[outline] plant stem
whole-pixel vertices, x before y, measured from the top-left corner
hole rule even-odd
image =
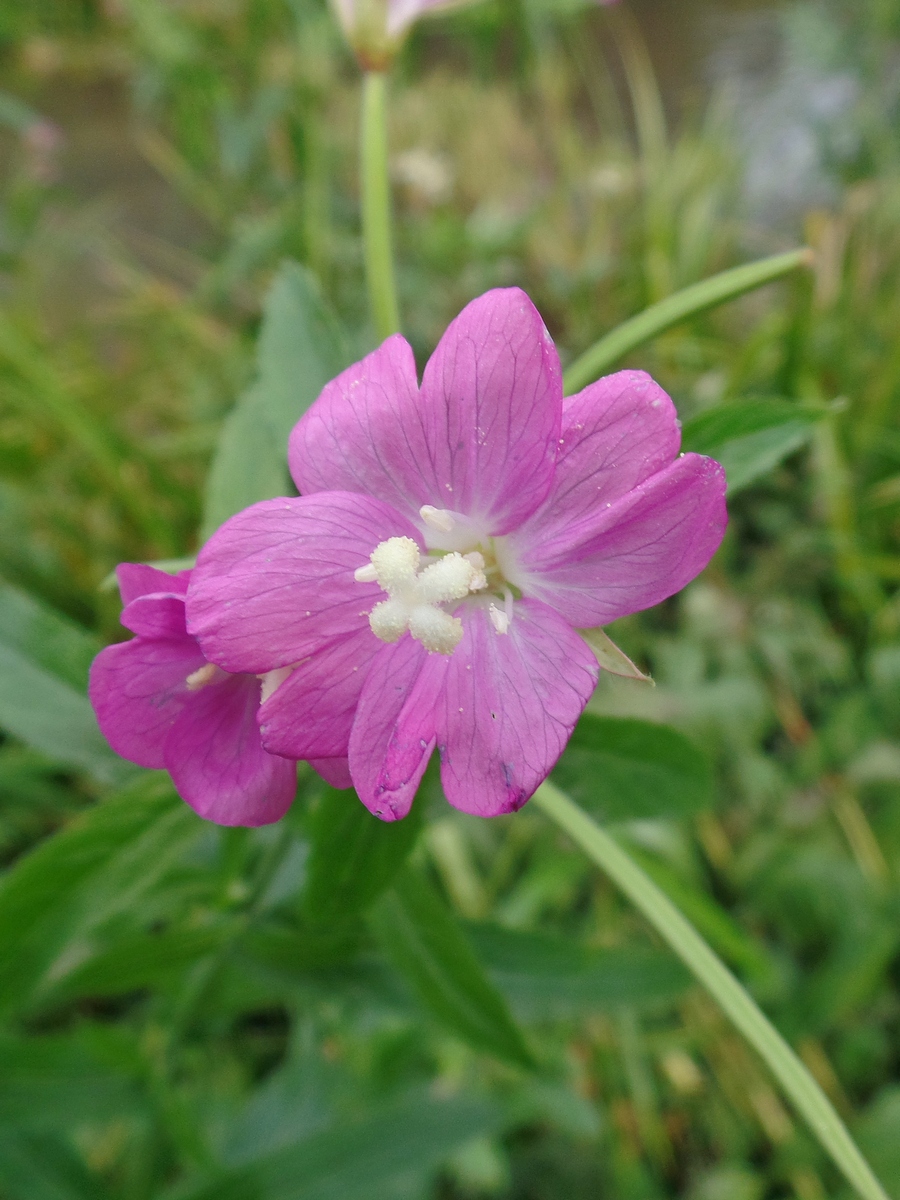
[[[828,1154],[863,1200],[888,1200],[887,1195],[817,1082],[742,986],[670,900],[617,843],[558,788],[546,781],[534,795],[534,803],[575,841],[635,905],[691,971],[746,1040],[755,1048]]]
[[[810,265],[813,257],[810,249],[799,249],[734,268],[690,286],[654,304],[639,314],[623,323],[600,339],[574,362],[564,373],[564,393],[569,396],[597,378],[626,354],[684,320],[780,278],[798,268]]]
[[[386,96],[387,78],[385,72],[367,71],[363,77],[360,158],[363,232],[366,274],[372,320],[380,341],[399,330],[400,323],[393,264],[391,230],[391,207],[387,157]]]

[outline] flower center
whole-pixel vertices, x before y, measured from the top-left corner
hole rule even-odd
[[[369,616],[370,627],[379,639],[389,643],[396,642],[407,631],[429,651],[451,654],[463,636],[463,622],[444,608],[474,593],[492,592],[502,599],[502,606],[492,602],[488,605],[488,613],[497,634],[507,634],[513,615],[513,595],[503,576],[492,538],[478,543],[478,548],[463,553],[458,549],[435,548],[436,560],[430,555],[423,561],[417,544],[408,537],[393,537],[379,544],[372,553],[369,563],[354,572],[358,582],[377,582],[390,598],[375,605]],[[451,541],[464,532],[459,527],[465,519],[448,511],[424,505],[419,514],[430,530]],[[474,540],[470,533],[460,541],[471,545]]]

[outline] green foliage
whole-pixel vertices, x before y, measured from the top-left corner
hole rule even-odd
[[[618,719],[586,713],[579,722],[568,745],[553,774],[553,780],[587,811],[605,820],[636,819],[658,817],[682,817],[707,807],[712,799],[712,778],[706,756],[673,728],[633,719]]]
[[[452,812],[424,786],[410,819],[390,827],[304,774],[293,811],[276,829],[219,831],[182,806],[162,777],[133,771],[105,748],[83,694],[95,646],[122,635],[116,594],[96,590],[118,561],[191,558],[201,539],[243,504],[292,490],[283,453],[289,428],[331,376],[370,349],[358,234],[356,77],[324,4],[39,1],[0,5],[3,148],[0,176],[0,577],[0,919],[0,1194],[19,1200],[184,1200],[188,1197],[499,1197],[505,1200],[814,1197],[837,1194],[836,1178],[771,1091],[771,1081],[612,890],[531,809],[487,823]],[[743,979],[848,1116],[888,1189],[896,1192],[900,703],[898,509],[900,498],[896,100],[892,5],[828,0],[765,18],[780,49],[769,63],[780,106],[803,126],[806,97],[842,94],[842,115],[806,121],[823,184],[802,219],[746,213],[737,120],[714,102],[702,118],[661,97],[624,6],[483,3],[417,28],[391,81],[391,153],[402,316],[421,366],[449,319],[477,292],[515,282],[532,294],[568,364],[603,338],[607,364],[648,368],[677,401],[685,449],[714,455],[729,474],[730,534],[709,572],[681,596],[609,632],[657,683],[653,689],[606,674],[554,777],[605,821]],[[811,245],[815,263],[715,310],[708,283],[793,245]],[[677,37],[694,51],[710,34],[690,5],[635,9],[654,56]],[[65,150],[36,153],[32,126],[43,118],[63,128]]]

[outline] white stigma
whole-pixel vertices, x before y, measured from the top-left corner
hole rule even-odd
[[[358,582],[376,582],[388,595],[388,599],[376,604],[369,617],[370,627],[379,639],[390,643],[397,642],[406,630],[429,651],[451,654],[463,636],[462,622],[438,606],[462,599],[471,592],[485,588],[484,559],[477,552],[464,556],[454,551],[420,569],[421,558],[418,547],[411,538],[395,537],[380,543],[373,552],[369,563],[354,572]]]

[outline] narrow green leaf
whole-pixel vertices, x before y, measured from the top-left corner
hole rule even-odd
[[[338,327],[325,306],[313,274],[298,264],[287,260],[276,275],[265,302],[257,353],[257,382],[243,394],[225,422],[207,482],[201,537],[204,541],[231,515],[258,501],[294,493],[287,467],[287,441],[292,427],[313,402],[326,383],[346,365]]]
[[[605,820],[621,820],[685,816],[708,806],[711,801],[711,775],[709,763],[703,753],[681,734],[670,727],[639,720],[604,717],[585,712],[576,727],[568,746],[553,773],[553,780],[591,813]]]
[[[199,833],[201,826],[193,812],[174,795],[170,785],[159,776],[145,776],[130,788],[91,809],[21,859],[0,881],[0,1010],[11,1010],[26,1004],[42,984],[58,981],[90,955],[91,945],[85,940],[91,930],[116,914],[133,908]]]
[[[378,940],[427,1008],[452,1031],[476,1048],[521,1066],[534,1066],[534,1060],[501,995],[490,982],[455,916],[423,875],[407,867],[373,911],[371,921]]]
[[[467,924],[466,930],[488,973],[521,1019],[567,1018],[587,1012],[615,1011],[623,1006],[640,1007],[670,1003],[678,999],[692,982],[689,974],[673,955],[649,948],[590,949],[573,940],[547,934],[518,931],[491,924]]]
[[[490,1104],[469,1098],[435,1100],[421,1093],[382,1105],[377,1113],[350,1121],[298,1140],[294,1145],[255,1161],[252,1165],[192,1188],[181,1187],[165,1192],[164,1200],[326,1200],[416,1200],[424,1193],[429,1175],[457,1148],[478,1134],[493,1133],[501,1125],[502,1115]]]
[[[0,640],[5,645],[20,652],[34,663],[83,692],[86,688],[90,664],[101,647],[99,641],[85,629],[27,593],[0,580]]]
[[[794,422],[763,430],[729,442],[715,450],[713,455],[725,469],[727,485],[727,495],[732,496],[740,490],[766,475],[787,458],[809,442],[813,432],[813,426],[803,420]]]
[[[310,821],[311,851],[307,869],[307,880],[302,896],[303,910],[314,921],[330,921],[362,912],[388,887],[407,859],[421,828],[423,806],[414,804],[410,814],[402,821],[386,823],[373,816],[360,801],[355,792],[325,788]]]
[[[100,733],[91,705],[85,695],[57,676],[38,666],[29,658],[0,640],[0,728],[57,762],[86,771],[99,782],[106,784],[122,782],[135,776],[138,769],[117,756]]]
[[[564,373],[564,391],[567,396],[576,392],[611,368],[626,355],[678,323],[780,278],[797,269],[812,264],[812,252],[808,249],[800,249],[728,270],[689,287],[653,305],[604,336],[576,360]]]
[[[685,421],[682,427],[681,450],[713,455],[715,450],[728,442],[765,430],[801,421],[811,424],[824,415],[826,410],[777,398],[764,398],[729,402],[705,411]]]

